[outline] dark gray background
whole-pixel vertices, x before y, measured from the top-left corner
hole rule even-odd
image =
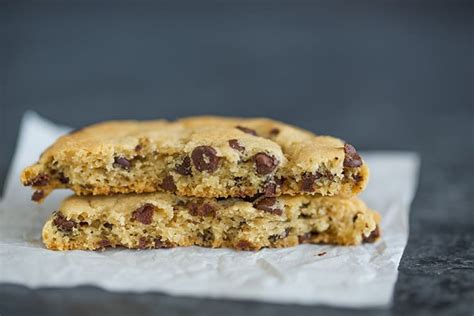
[[[6,173],[14,148],[21,117],[25,110],[32,109],[52,120],[75,127],[102,120],[125,118],[173,118],[198,114],[210,114],[272,117],[313,130],[345,138],[361,149],[399,149],[417,151],[422,157],[420,187],[412,209],[410,239],[402,260],[392,308],[388,310],[345,310],[322,307],[305,307],[247,302],[179,298],[158,294],[114,294],[92,287],[32,290],[11,284],[0,286],[0,311],[1,315],[32,314],[62,314],[95,312],[185,315],[259,314],[292,315],[307,313],[338,314],[472,314],[474,301],[473,144],[473,42],[474,14],[472,2],[396,1],[246,1],[108,2],[104,1],[50,2],[0,1],[0,122],[1,126],[0,185]]]

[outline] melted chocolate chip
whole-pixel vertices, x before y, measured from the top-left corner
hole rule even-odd
[[[56,216],[53,221],[53,223],[58,229],[59,230],[65,232],[71,232],[76,226],[77,225],[75,221],[71,220],[67,220],[65,216],[61,213],[59,211],[56,215]]]
[[[274,243],[275,242],[281,239],[285,238],[289,235],[290,229],[291,228],[286,228],[282,233],[269,236],[269,241]]]
[[[160,236],[160,238],[156,238],[154,241],[154,248],[158,249],[163,248],[171,248],[174,246],[168,241],[162,241]]]
[[[145,237],[141,237],[139,238],[138,247],[140,249],[145,249],[149,247],[148,242],[148,241]]]
[[[378,225],[376,227],[367,237],[363,236],[363,242],[366,243],[372,243],[376,241],[380,236],[380,231]]]
[[[281,131],[277,128],[272,128],[270,131],[270,135],[273,136],[277,136],[280,132]]]
[[[322,176],[320,173],[316,172],[315,174],[311,173],[305,173],[302,175],[301,186],[301,190],[305,192],[310,192],[314,191],[313,186],[314,182]]]
[[[111,245],[110,241],[106,239],[101,239],[103,240],[100,240],[98,244],[99,248],[103,248],[110,247]]]
[[[114,160],[113,166],[115,167],[119,167],[128,171],[131,167],[131,165],[130,161],[123,157],[115,157]]]
[[[302,235],[298,236],[298,239],[299,243],[305,243],[309,241],[312,237],[314,234],[310,232],[309,232],[307,233],[306,233]]]
[[[143,149],[142,145],[138,144],[137,144],[134,149],[136,149],[134,150],[138,152],[141,151]]]
[[[241,146],[238,141],[237,139],[232,139],[228,141],[230,147],[240,152],[244,152],[245,151],[245,147]]]
[[[191,160],[189,156],[185,156],[181,164],[177,165],[175,169],[176,172],[182,175],[184,175],[188,176],[192,174],[191,165]]]
[[[139,222],[146,225],[151,224],[155,207],[153,204],[148,203],[144,204],[144,205],[132,212],[132,217]]]
[[[363,180],[363,176],[362,176],[359,174],[354,174],[352,177],[356,182],[357,183],[362,181]]]
[[[69,178],[65,176],[61,171],[58,175],[58,180],[63,184],[68,184],[69,182]]]
[[[257,132],[255,130],[245,127],[241,126],[237,126],[235,127],[245,133],[255,136],[257,136]]]
[[[198,146],[193,150],[191,155],[192,161],[194,165],[198,171],[207,171],[211,173],[217,170],[219,161],[219,157],[217,157],[217,152],[213,147],[209,146]]]
[[[283,211],[280,209],[276,207],[276,202],[277,202],[275,197],[265,197],[255,201],[254,206],[257,209],[276,215],[282,215]]]
[[[240,240],[235,246],[236,249],[241,250],[254,250],[255,248],[252,244],[252,243],[246,240]]]
[[[353,168],[360,167],[362,164],[362,160],[360,156],[352,145],[346,143],[344,146],[345,157],[343,163],[344,167]]]
[[[43,186],[47,185],[49,181],[49,177],[47,174],[41,173],[36,176],[36,177],[26,184],[26,185],[31,186],[29,185],[36,186]]]
[[[174,182],[174,180],[172,176],[170,174],[163,179],[163,181],[160,186],[163,190],[171,192],[175,192],[177,188]]]
[[[265,184],[263,189],[263,193],[265,197],[275,197],[276,195],[277,184],[275,182],[271,181]]]
[[[254,157],[255,167],[256,165],[256,170],[259,175],[266,175],[270,173],[277,167],[278,163],[278,162],[275,158],[264,153],[257,153]]]
[[[207,203],[200,204],[194,203],[188,203],[187,208],[188,206],[189,212],[192,216],[199,216],[214,217],[216,213],[216,208],[213,206]]]
[[[103,226],[109,229],[112,229],[113,225],[113,224],[107,222],[103,224]]]
[[[44,197],[45,196],[44,191],[40,190],[38,190],[34,192],[31,198],[31,200],[36,202],[41,201]]]

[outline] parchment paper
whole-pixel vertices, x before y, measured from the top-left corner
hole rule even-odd
[[[382,224],[383,238],[378,243],[352,247],[339,247],[323,245],[306,245],[285,249],[265,249],[258,252],[241,252],[225,249],[208,249],[196,247],[149,250],[121,250],[56,252],[45,249],[40,238],[41,228],[49,214],[59,205],[60,200],[72,192],[64,190],[56,192],[49,196],[41,206],[30,201],[31,189],[23,187],[18,180],[21,169],[37,160],[43,150],[68,129],[45,120],[34,113],[28,111],[23,119],[16,152],[5,185],[3,199],[0,203],[0,282],[16,283],[32,287],[70,287],[78,285],[94,285],[113,291],[157,291],[173,295],[254,300],[280,303],[321,304],[350,307],[382,307],[390,305],[397,274],[397,268],[407,240],[409,207],[416,189],[419,165],[419,160],[416,154],[404,152],[367,152],[362,154],[371,169],[371,177],[367,190],[361,195],[370,207],[379,211],[383,217]],[[322,252],[326,252],[325,256],[317,256]]]

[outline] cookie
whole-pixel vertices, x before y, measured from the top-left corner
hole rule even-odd
[[[141,193],[162,191],[184,196],[211,197],[243,197],[264,194],[269,197],[284,194],[294,195],[301,194],[350,197],[364,190],[368,180],[368,168],[354,147],[336,138],[325,136],[317,136],[307,131],[279,122],[267,119],[245,119],[214,117],[193,117],[172,122],[164,121],[124,121],[106,122],[81,129],[60,138],[42,154],[38,162],[23,171],[21,177],[23,184],[35,188],[32,200],[41,201],[54,189],[70,188],[78,195],[107,195],[119,193]]]
[[[301,196],[260,197],[251,201],[238,198],[220,199],[179,197],[172,194],[158,192],[145,194],[123,194],[108,196],[74,196],[67,198],[46,223],[42,231],[43,241],[47,248],[55,250],[67,250],[78,249],[91,250],[109,247],[144,248],[166,248],[182,246],[224,247],[242,250],[256,250],[266,247],[274,248],[294,246],[303,243],[321,243],[343,245],[355,245],[365,242],[373,242],[379,238],[380,234],[378,227],[379,215],[370,209],[359,199],[343,199],[335,197]]]

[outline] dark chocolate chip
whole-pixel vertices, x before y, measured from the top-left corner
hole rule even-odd
[[[306,233],[302,235],[298,236],[298,239],[299,243],[305,243],[307,242],[312,238],[313,234],[314,233],[309,232],[307,233]]]
[[[61,171],[58,175],[58,180],[63,184],[68,184],[69,182],[69,178],[65,176]]]
[[[182,162],[182,163],[176,166],[175,171],[179,174],[188,176],[192,174],[191,167],[191,160],[189,156],[185,156]]]
[[[141,237],[139,238],[138,247],[140,249],[144,249],[149,248],[149,244],[147,239],[145,237]]]
[[[163,179],[163,181],[160,186],[163,190],[171,192],[175,192],[177,188],[174,182],[174,180],[172,176],[170,174]]]
[[[255,136],[257,136],[257,132],[255,130],[245,127],[241,126],[237,126],[235,127],[245,133]]]
[[[198,171],[207,171],[211,173],[217,170],[219,161],[219,158],[216,151],[213,147],[209,146],[203,146],[205,145],[196,147],[193,151],[191,155],[192,161],[194,165]]]
[[[132,217],[139,222],[147,225],[151,224],[155,207],[153,204],[148,203],[144,204],[144,205],[132,212]]]
[[[123,157],[115,157],[114,160],[113,166],[115,167],[119,167],[128,171],[131,167],[131,165],[130,161]]]
[[[194,203],[188,203],[187,208],[188,206],[189,212],[190,214],[194,216],[201,216],[214,217],[216,214],[216,208],[213,206],[207,203],[200,204]]]
[[[252,244],[252,243],[246,240],[240,240],[235,246],[236,249],[241,250],[254,250],[255,248]]]
[[[270,134],[271,136],[275,136],[279,134],[280,132],[281,131],[277,128],[273,128],[270,130]]]
[[[277,184],[275,182],[271,181],[265,184],[263,189],[263,193],[265,197],[275,197],[276,195]]]
[[[82,227],[87,226],[90,224],[88,222],[82,221],[80,223],[79,221],[79,225]]]
[[[43,186],[47,185],[49,181],[49,177],[47,174],[41,173],[29,182],[28,181],[27,185],[38,186]]]
[[[320,173],[316,172],[315,174],[311,173],[305,173],[302,175],[301,186],[301,190],[305,192],[310,192],[314,191],[313,186],[314,182],[322,176]]]
[[[256,166],[256,170],[259,175],[265,175],[270,173],[277,167],[278,163],[278,162],[275,158],[264,153],[257,153],[254,157],[254,161]]]
[[[356,182],[357,183],[362,181],[363,180],[363,176],[362,176],[359,174],[355,174],[352,176],[353,178]]]
[[[354,168],[359,167],[362,165],[362,160],[360,156],[352,145],[346,143],[344,146],[345,157],[343,163],[344,167]]]
[[[334,179],[334,175],[328,170],[324,173],[324,175],[328,180],[332,181]]]
[[[171,248],[174,246],[168,241],[162,241],[160,236],[160,238],[156,238],[154,241],[154,246],[156,249],[165,248]]]
[[[279,234],[272,235],[268,238],[270,242],[276,242],[278,240],[286,238],[289,234],[290,230],[290,228],[286,228],[284,231]]]
[[[138,144],[137,144],[134,149],[136,150],[134,151],[138,151],[137,152],[142,150],[143,149],[142,145]]]
[[[62,213],[58,212],[57,212],[56,216],[53,221],[53,223],[58,229],[59,230],[65,232],[71,232],[76,226],[76,222],[72,220],[67,220],[67,219]]]
[[[276,202],[277,202],[275,197],[265,197],[255,201],[254,206],[257,209],[276,215],[282,215],[283,211],[280,209],[276,207]]]
[[[34,192],[31,198],[31,200],[36,202],[41,201],[44,197],[45,196],[44,191],[40,190],[38,190]]]
[[[230,147],[240,152],[244,152],[245,151],[245,147],[241,146],[238,141],[237,139],[232,139],[228,141]]]
[[[380,231],[378,225],[376,227],[367,237],[363,236],[363,242],[366,243],[372,243],[376,241],[380,236]]]
[[[103,248],[110,247],[111,245],[110,241],[106,239],[101,239],[103,240],[100,240],[98,244],[99,244],[99,248]]]
[[[103,224],[103,226],[109,229],[112,229],[113,225],[113,224],[107,222]]]

